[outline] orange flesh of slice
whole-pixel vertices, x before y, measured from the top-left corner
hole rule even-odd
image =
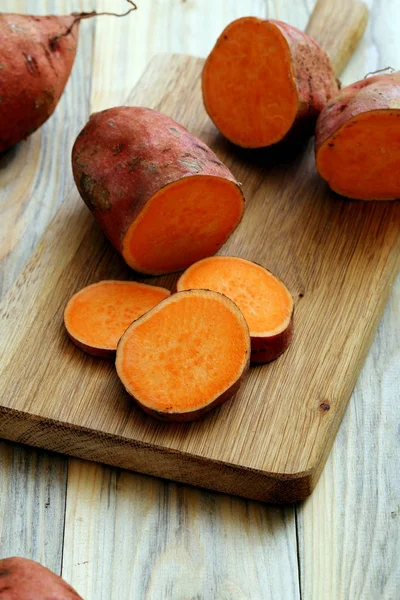
[[[351,198],[367,199],[391,199],[400,197],[400,111],[380,110],[361,114],[345,124],[333,135],[324,142],[317,153],[317,167],[321,175],[329,184],[334,191]]]
[[[208,405],[236,382],[248,360],[250,349],[248,329],[242,315],[230,301],[212,292],[202,290],[173,295],[132,325],[121,339],[117,352],[117,371],[127,390],[143,404],[155,411],[176,412],[190,412]]]
[[[170,295],[170,291],[162,288],[134,282],[112,281],[104,281],[86,287],[72,297],[65,310],[65,324],[70,335],[81,343],[94,348],[116,350],[119,339],[128,326],[136,319],[152,308],[162,300]]]
[[[275,25],[257,18],[244,18],[234,22],[227,28],[208,58],[205,65],[202,78],[204,102],[208,113],[221,133],[234,143],[243,147],[257,148],[267,146],[280,141],[290,130],[296,117],[298,106],[298,95],[295,81],[290,48],[284,36]]]
[[[204,175],[186,177],[164,187],[147,202],[144,208],[130,226],[124,239],[122,252],[127,264],[137,271],[152,274],[161,274],[181,270],[200,259],[215,254],[225,242],[241,220],[244,207],[243,195],[235,183],[218,177]]]
[[[234,301],[245,317],[252,337],[263,337],[275,335],[286,329],[290,321],[293,309],[293,303],[292,296],[282,282],[261,266],[241,258],[219,256],[205,259],[193,265],[185,271],[178,281],[177,286],[178,291],[186,289],[210,289],[225,295]]]

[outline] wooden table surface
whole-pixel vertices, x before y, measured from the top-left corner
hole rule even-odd
[[[395,286],[323,474],[312,496],[301,505],[284,507],[272,506],[193,488],[10,443],[0,440],[0,558],[18,555],[36,559],[64,577],[87,600],[196,600],[230,599],[397,600],[400,596],[400,279]],[[248,14],[278,18],[304,29],[315,0],[137,0],[139,10],[124,19],[104,17],[81,24],[80,46],[70,82],[53,118],[38,132],[15,150],[11,160],[0,157],[0,295],[4,295],[16,278],[44,230],[73,183],[69,160],[71,145],[90,112],[122,103],[151,57],[158,52],[183,52],[205,57],[223,27],[234,18]],[[370,28],[342,78],[345,83],[361,78],[366,72],[387,66],[400,67],[400,4],[398,0],[366,0],[371,9]],[[1,11],[41,14],[91,10],[94,2],[71,0],[2,0]],[[96,10],[125,10],[123,0],[97,0]]]

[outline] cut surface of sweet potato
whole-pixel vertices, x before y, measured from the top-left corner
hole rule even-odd
[[[231,300],[216,292],[205,290],[194,290],[177,293],[163,301],[129,326],[118,344],[116,363],[117,372],[127,391],[145,411],[161,419],[183,421],[195,419],[232,397],[237,391],[249,365],[250,349],[250,338],[247,324],[241,312]]]
[[[251,362],[268,362],[276,358],[285,351],[291,341],[293,328],[293,298],[283,283],[265,268],[253,262],[238,257],[222,256],[216,256],[201,260],[190,267],[182,274],[177,283],[177,291],[202,288],[213,290],[223,294],[232,299],[242,312],[247,322],[250,331],[252,352],[251,357]]]
[[[231,24],[217,48],[210,57],[203,76],[203,88],[207,90],[205,101],[211,115],[215,115],[216,124],[226,137],[241,146],[262,147],[282,139],[294,122],[297,111],[297,92],[293,81],[294,75],[290,49],[284,37],[276,26],[266,21],[255,19],[239,20]],[[227,110],[227,98],[231,98],[231,104]]]
[[[106,280],[88,286],[78,292],[70,299],[65,310],[64,317],[65,326],[70,337],[75,344],[83,350],[92,355],[103,357],[114,357],[119,339],[128,326],[135,320],[170,295],[170,291],[164,288],[130,281],[112,281]]]
[[[182,270],[199,259],[216,253],[233,231],[241,219],[243,211],[243,196],[237,185],[232,181],[212,176],[199,175],[183,178],[164,187],[150,199],[130,226],[123,241],[122,254],[128,265],[140,272],[159,274]]]
[[[320,146],[317,155],[317,167],[320,174],[328,183],[333,190],[346,197],[367,200],[380,200],[395,199],[400,197],[400,110],[377,110],[360,114],[347,122]]]

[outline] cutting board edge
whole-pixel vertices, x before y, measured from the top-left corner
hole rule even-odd
[[[80,426],[58,421],[7,407],[0,406],[0,438],[67,455],[181,483],[264,502],[283,504],[295,503],[303,500],[311,494],[318,480],[326,459],[321,454],[321,460],[307,471],[296,473],[275,473],[225,462],[115,435]],[[132,455],[126,456],[126,446],[132,449]]]

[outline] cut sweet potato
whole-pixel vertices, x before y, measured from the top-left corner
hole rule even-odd
[[[126,389],[146,412],[161,419],[175,421],[187,421],[195,419],[231,398],[237,391],[249,365],[250,349],[250,338],[247,324],[241,312],[231,300],[216,292],[205,290],[193,290],[172,295],[133,323],[122,336],[118,345],[116,363],[117,372]]]
[[[283,283],[262,266],[241,258],[226,256],[215,256],[198,262],[187,269],[177,282],[177,291],[200,288],[213,290],[223,294],[233,300],[242,312],[247,322],[251,338],[251,363],[264,363],[274,360],[286,350],[292,338],[293,328],[293,315],[294,309],[292,296]]]
[[[64,315],[64,323],[70,337],[77,346],[89,354],[102,357],[111,357],[115,356],[117,345],[122,334],[132,322],[170,295],[170,291],[164,288],[130,281],[103,281],[87,286],[74,295],[67,304]]]
[[[392,200],[400,197],[400,71],[392,74],[383,74],[362,80],[343,89],[322,111],[318,120],[316,130],[316,162],[318,171],[333,190],[344,196],[364,200]]]
[[[214,124],[227,139],[240,146],[250,148],[265,147],[283,140],[292,131],[300,126],[311,131],[319,113],[329,98],[338,91],[338,83],[328,56],[316,42],[296,28],[276,20],[265,20],[254,17],[245,17],[234,21],[226,27],[206,61],[202,75],[202,88],[205,107]]]
[[[155,275],[184,269],[197,260],[216,253],[225,242],[241,220],[244,208],[244,198],[239,186],[230,172],[206,145],[169,117],[153,110],[142,107],[118,107],[94,114],[75,142],[72,155],[74,177],[80,194],[117,250],[121,253],[127,264],[137,271]]]

